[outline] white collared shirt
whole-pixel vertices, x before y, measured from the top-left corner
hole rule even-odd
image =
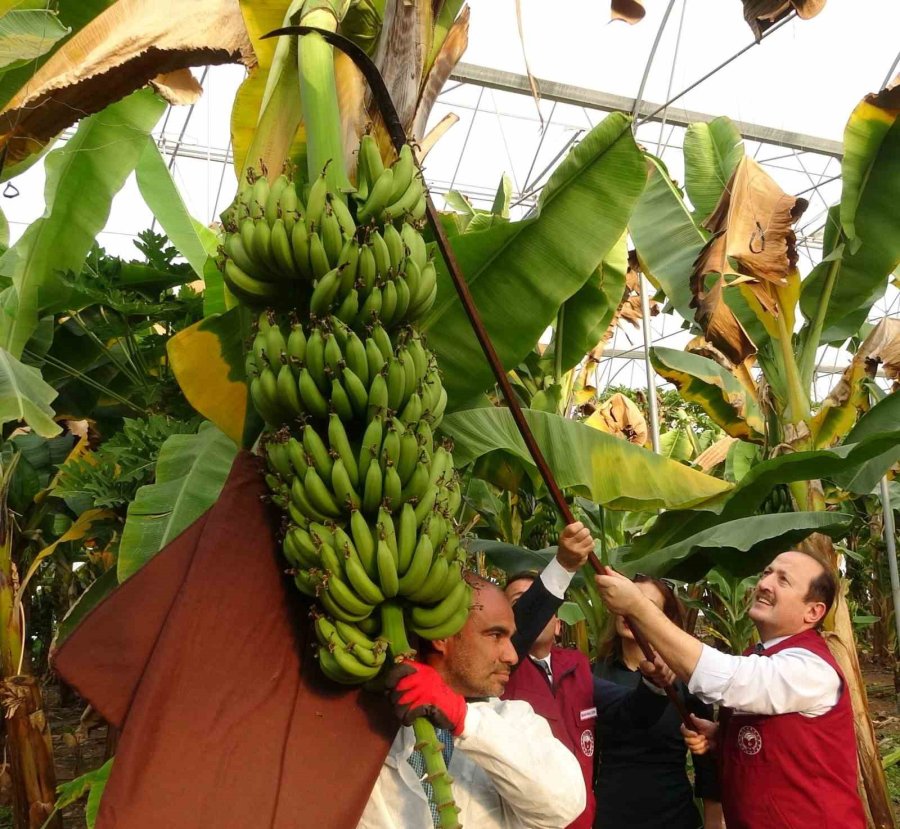
[[[553,736],[546,720],[535,713],[529,703],[519,700],[503,701],[493,698],[487,701],[468,703],[464,734],[454,740],[454,749],[449,765],[455,802],[460,809],[459,819],[463,826],[473,829],[557,829],[567,825],[584,810],[586,801],[584,781],[578,761],[565,745]],[[413,728],[404,727],[398,732],[376,782],[357,829],[407,829],[431,826],[432,822],[424,790],[407,760],[415,747]]]
[[[809,717],[821,716],[832,709],[840,697],[841,681],[835,670],[819,656],[804,648],[789,648],[769,656],[753,654],[746,656],[733,656],[704,645],[701,655],[688,684],[688,689],[704,702],[723,705],[733,709],[735,713],[770,715],[796,713]],[[789,637],[778,637],[762,643],[768,649]]]

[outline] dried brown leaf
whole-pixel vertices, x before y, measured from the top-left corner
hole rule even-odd
[[[809,19],[817,15],[824,7],[827,0],[743,0],[745,19],[753,32],[757,42],[761,39],[763,32],[784,17],[794,11],[803,19]]]
[[[23,159],[80,118],[99,111],[149,82],[158,75],[193,66],[253,61],[253,55],[238,0],[204,0],[202,4],[186,3],[181,0],[158,0],[151,4],[143,0],[120,0],[99,15],[59,49],[6,105],[0,115],[0,148],[7,148],[6,164],[13,164]]]
[[[646,445],[648,438],[648,427],[643,414],[638,406],[630,398],[618,393],[613,395],[598,408],[592,417],[602,419],[606,426],[609,433],[640,446]]]
[[[447,131],[459,121],[459,116],[455,113],[448,113],[430,130],[421,139],[417,144],[416,153],[417,160],[421,163],[437,142]]]
[[[724,436],[705,450],[694,460],[694,464],[703,470],[704,472],[708,472],[726,459],[729,449],[738,439],[730,436]]]
[[[412,132],[415,141],[423,139],[429,116],[436,100],[453,70],[467,48],[470,13],[469,7],[465,5],[449,31],[435,58],[434,62],[422,84],[415,113]]]
[[[203,91],[201,86],[190,70],[186,68],[158,75],[150,81],[150,86],[171,105],[188,105],[195,104],[201,96]]]
[[[622,20],[632,25],[641,21],[644,17],[646,13],[643,4],[640,0],[612,0],[610,15],[612,20]]]
[[[692,304],[695,309],[695,319],[703,331],[707,340],[726,356],[729,361],[735,365],[740,364],[756,353],[756,349],[743,327],[722,299],[722,291],[725,285],[725,277],[721,277],[708,289],[695,289],[695,295]]]

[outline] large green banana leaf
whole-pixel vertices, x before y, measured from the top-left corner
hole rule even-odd
[[[650,350],[651,362],[657,373],[674,384],[684,398],[700,405],[708,415],[732,437],[763,444],[766,437],[763,417],[756,400],[732,373],[710,359],[696,354],[669,348],[655,347]]]
[[[136,165],[145,147],[147,136],[163,112],[165,103],[149,90],[141,90],[81,122],[74,136],[63,146],[46,156],[45,212],[0,259],[0,275],[11,278],[13,284],[4,290],[1,302],[6,312],[0,316],[0,345],[18,358],[44,314],[65,308],[70,292],[58,277],[67,271],[79,273],[96,236],[106,223],[112,200]]]
[[[453,238],[452,246],[503,366],[513,368],[530,352],[563,303],[584,285],[625,230],[628,219],[644,184],[644,162],[631,133],[631,118],[614,112],[590,132],[556,169],[542,192],[536,217]],[[439,261],[439,282],[437,302],[423,324],[430,346],[437,352],[452,409],[462,408],[493,383],[491,374],[443,262]]]
[[[690,125],[685,135],[683,148],[685,165],[685,188],[689,198],[695,209],[695,217],[698,223],[704,222],[714,210],[727,184],[744,154],[742,136],[729,118],[722,116],[707,122],[701,122]]]
[[[556,336],[561,344],[562,352],[561,369],[566,371],[578,364],[585,354],[597,345],[609,327],[623,298],[628,264],[627,239],[624,234],[606,256],[595,272],[579,290],[563,304],[559,316]],[[558,346],[555,339],[554,349]]]
[[[0,16],[0,70],[9,71],[41,56],[50,50],[58,40],[68,34],[68,30],[60,22],[56,13],[46,9],[15,8]]]
[[[214,255],[218,244],[216,233],[192,219],[154,139],[148,136],[135,170],[138,187],[147,205],[151,210],[172,244],[191,266],[199,279],[204,279],[204,270],[210,256]]]
[[[690,536],[682,541],[641,554],[629,553],[628,548],[621,548],[611,554],[613,566],[630,577],[639,572],[658,577],[667,575],[689,582],[697,581],[714,567],[719,567],[738,577],[743,577],[760,571],[777,555],[799,543],[813,532],[839,537],[845,533],[853,519],[851,515],[828,512],[794,512],[748,517],[724,522]]]
[[[173,435],[166,440],[160,451],[157,463],[155,483],[140,488],[134,501],[130,504],[120,544],[117,570],[119,582],[124,581],[205,512],[216,500],[225,482],[237,451],[236,444],[212,424],[203,423],[196,435]]]
[[[23,364],[4,349],[0,347],[0,425],[23,422],[39,435],[48,439],[60,433],[61,429],[53,419],[54,412],[50,405],[58,393],[45,382],[36,368]]]
[[[59,0],[53,6],[58,15],[57,20],[58,24],[67,28],[69,32],[58,38],[52,48],[23,65],[10,67],[0,78],[0,106],[5,105],[13,96],[59,48],[78,33],[83,27],[117,0]]]
[[[813,348],[822,343],[840,343],[857,333],[874,301],[884,294],[889,277],[900,263],[900,157],[900,121],[896,116],[879,143],[861,138],[881,130],[887,115],[883,109],[862,104],[852,114],[845,135],[845,144],[850,154],[846,156],[842,170],[845,182],[840,209],[829,211],[823,251],[825,258],[803,283],[799,306],[806,320],[815,320],[822,304],[826,302],[821,331],[816,343],[808,343],[805,348]],[[845,244],[837,230],[838,211],[841,222],[855,230],[856,236]],[[827,298],[824,290],[834,269],[833,288]],[[856,201],[855,211],[845,210],[845,200],[849,205]],[[850,192],[847,188],[847,175],[851,175]]]
[[[893,465],[900,461],[900,437],[898,437],[897,445],[854,469],[832,475],[832,479],[845,490],[858,495],[863,495],[871,493],[882,477]],[[897,431],[900,420],[900,392],[894,392],[875,404],[846,435],[845,444],[855,444],[882,433]]]
[[[670,178],[662,162],[654,157],[646,155],[649,172],[647,185],[636,206],[629,222],[629,230],[642,268],[646,276],[663,291],[674,309],[686,320],[694,320],[694,310],[691,306],[692,295],[690,285],[693,264],[707,240],[707,235],[699,228],[675,183]]]
[[[617,509],[703,509],[711,499],[731,489],[730,484],[575,421],[545,412],[526,410],[526,418],[559,485],[601,504]],[[495,482],[514,481],[517,471],[523,469],[533,481],[537,481],[536,468],[507,408],[487,407],[458,412],[444,418],[440,429],[454,440],[454,462],[460,466],[479,460],[476,472],[480,476],[490,475]],[[488,472],[487,460],[494,460],[500,465],[501,477]]]
[[[821,479],[849,473],[871,460],[895,448],[900,440],[900,426],[895,425],[892,431],[883,431],[863,437],[858,442],[827,449],[781,455],[752,466],[749,471],[732,490],[706,504],[707,511],[672,510],[662,514],[646,534],[635,540],[632,548],[635,555],[642,555],[665,546],[672,545],[706,529],[724,522],[752,516],[775,486],[800,481]]]

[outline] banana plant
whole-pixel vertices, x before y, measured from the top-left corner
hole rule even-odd
[[[896,119],[898,86],[867,97],[851,114],[845,133],[842,204],[832,209],[825,229],[824,261],[803,279],[798,270],[793,225],[806,206],[803,200],[784,194],[762,169],[743,154],[739,132],[724,119],[689,129],[685,156],[688,193],[697,200],[694,212],[659,160],[648,159],[649,183],[629,225],[643,271],[699,335],[683,352],[655,347],[650,353],[657,372],[674,383],[686,399],[697,402],[730,436],[757,444],[766,461],[749,471],[746,487],[758,488],[767,475],[771,485],[788,484],[797,509],[823,512],[827,507],[821,478],[830,476],[849,487],[857,475],[868,481],[885,473],[900,456],[888,439],[882,451],[859,462],[862,440],[851,443],[849,433],[861,410],[868,408],[868,379],[877,364],[872,358],[885,346],[887,322],[862,338],[855,357],[832,394],[816,408],[812,402],[815,356],[820,344],[842,343],[859,332],[873,301],[883,293],[900,260],[900,217],[888,205],[900,199],[900,124]],[[709,522],[694,516],[672,533],[678,517],[665,515],[629,554],[636,564],[675,541],[685,544],[692,532],[709,528]],[[870,725],[857,731],[869,805],[880,820],[890,813]],[[856,700],[865,699],[847,607],[840,603],[833,623]],[[839,453],[842,458],[800,476],[804,457],[818,457],[824,451]],[[837,561],[828,538],[814,534],[805,544],[832,561]],[[762,501],[751,497],[736,510],[756,509]],[[896,411],[896,402],[886,399],[881,412]],[[727,566],[736,574],[744,566],[736,560]],[[667,567],[662,556],[652,559],[658,569]],[[721,192],[710,214],[711,194]],[[861,723],[867,723],[866,711],[859,711]]]

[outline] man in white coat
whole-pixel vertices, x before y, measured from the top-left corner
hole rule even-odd
[[[455,636],[434,641],[418,662],[408,662],[393,679],[395,704],[401,720],[408,726],[416,716],[427,715],[439,728],[439,737],[444,745],[461,825],[474,829],[557,829],[570,823],[585,807],[586,791],[580,767],[574,755],[553,736],[546,720],[535,713],[527,702],[498,700],[518,659],[511,638],[515,629],[513,611],[502,589],[487,581],[471,576],[474,592],[472,609],[462,630]],[[403,726],[395,738],[357,829],[424,829],[437,825],[437,814],[425,791],[430,790],[412,728]]]

